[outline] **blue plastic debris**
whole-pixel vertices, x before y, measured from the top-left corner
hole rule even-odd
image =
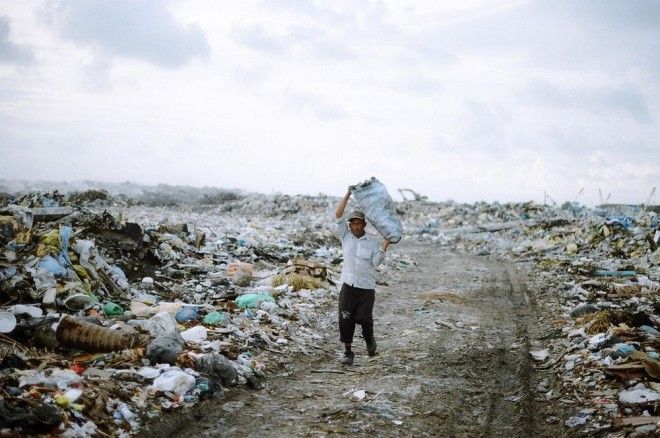
[[[0,268],[0,281],[10,278],[15,275],[17,274],[17,269],[12,266],[4,268]]]
[[[605,225],[612,225],[621,227],[627,230],[631,228],[635,225],[635,220],[631,217],[623,215],[611,215],[606,218]]]
[[[176,312],[175,318],[177,322],[184,322],[192,320],[197,318],[198,312],[197,307],[191,306],[183,306]]]
[[[631,355],[637,349],[632,345],[624,343],[619,343],[615,345],[614,346],[614,347],[619,358],[620,357],[627,357]]]
[[[648,336],[652,338],[655,338],[660,337],[660,332],[654,328],[650,326],[646,325],[643,325],[638,328],[641,330]]]
[[[60,252],[58,257],[58,261],[60,265],[71,268],[72,264],[68,254],[69,241],[73,234],[73,229],[69,226],[62,226],[60,229]]]
[[[40,269],[45,270],[51,273],[56,277],[63,277],[67,275],[67,269],[62,266],[54,257],[50,255],[46,255],[38,262],[37,267]]]

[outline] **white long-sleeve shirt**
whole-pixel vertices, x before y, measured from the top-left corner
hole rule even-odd
[[[376,267],[382,263],[385,258],[385,251],[381,250],[379,240],[376,236],[365,233],[362,237],[358,238],[352,234],[348,226],[348,221],[344,218],[336,220],[335,233],[342,243],[343,255],[343,264],[340,281],[354,287],[366,289],[375,289],[375,284]]]

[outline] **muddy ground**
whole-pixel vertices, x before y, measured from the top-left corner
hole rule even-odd
[[[535,389],[542,380],[546,390],[553,386],[553,376],[534,366],[529,355],[530,348],[554,334],[549,324],[552,319],[528,282],[525,267],[488,256],[457,254],[437,246],[408,242],[397,245],[395,251],[409,255],[419,263],[390,284],[378,286],[374,315],[379,354],[371,358],[367,356],[362,338],[355,337],[355,365],[348,367],[337,363],[342,349],[337,339],[336,308],[328,309],[323,329],[324,338],[309,350],[309,354],[289,358],[283,368],[272,372],[261,391],[240,387],[228,390],[222,399],[207,401],[190,409],[163,415],[150,425],[142,436],[319,436],[337,434],[392,436],[565,436],[564,415],[559,404],[548,401]],[[367,391],[361,400],[353,394],[361,389]]]

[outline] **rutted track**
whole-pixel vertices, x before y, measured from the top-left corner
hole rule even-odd
[[[285,372],[271,375],[264,390],[233,389],[223,399],[204,403],[191,412],[179,414],[170,420],[156,425],[145,435],[232,436],[314,436],[338,433],[387,436],[556,436],[562,434],[561,426],[551,426],[535,416],[539,411],[531,391],[534,379],[530,358],[530,328],[536,331],[536,299],[526,288],[523,275],[511,264],[494,259],[441,252],[434,246],[408,243],[396,247],[395,251],[407,252],[420,263],[404,274],[396,284],[377,288],[375,327],[380,353],[372,359],[367,356],[360,338],[356,338],[356,358],[354,367],[342,367],[336,360],[340,351],[335,328],[336,310],[329,317],[323,347],[314,354],[292,358]],[[366,389],[366,397],[360,401],[351,395],[358,389]]]

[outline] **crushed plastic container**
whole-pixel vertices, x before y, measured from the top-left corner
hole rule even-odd
[[[74,293],[67,297],[63,302],[64,306],[68,309],[73,311],[86,310],[92,307],[97,304],[97,300],[93,297],[85,293]]]

